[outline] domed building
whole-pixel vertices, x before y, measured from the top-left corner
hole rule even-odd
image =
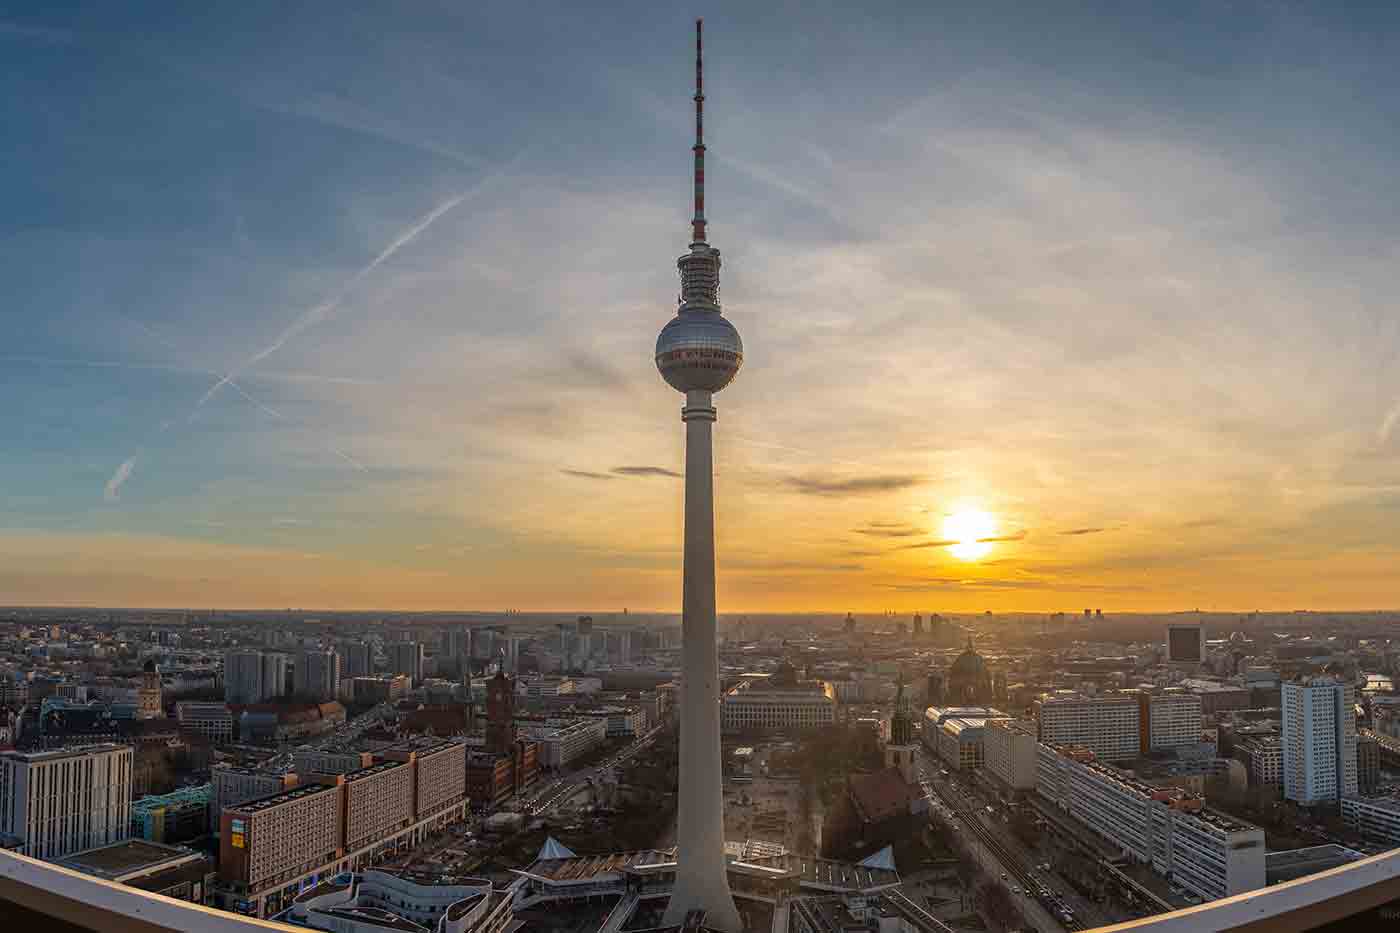
[[[976,652],[969,636],[966,649],[954,660],[947,673],[944,686],[945,702],[957,706],[972,706],[990,703],[994,697],[992,678],[984,658]]]

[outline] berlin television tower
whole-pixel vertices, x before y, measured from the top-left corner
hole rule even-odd
[[[720,697],[716,637],[712,430],[716,415],[712,396],[731,382],[742,365],[743,346],[736,328],[722,316],[719,303],[720,252],[706,243],[704,205],[704,173],[702,51],[702,21],[697,19],[694,169],[694,207],[690,251],[677,260],[682,282],[678,312],[658,336],[654,361],[666,383],[686,395],[681,417],[686,427],[685,504],[683,587],[683,689],[681,703],[677,879],[662,923],[679,926],[693,910],[704,911],[706,927],[731,933],[740,933],[740,918],[729,889],[724,849],[720,730]]]

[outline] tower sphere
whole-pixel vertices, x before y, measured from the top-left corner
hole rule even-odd
[[[660,374],[671,387],[682,392],[699,390],[717,392],[727,386],[739,372],[743,358],[742,341],[735,327],[716,310],[683,309],[663,327],[656,342],[655,361]]]

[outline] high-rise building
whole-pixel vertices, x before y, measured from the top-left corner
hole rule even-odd
[[[392,646],[392,673],[408,676],[413,683],[420,682],[424,676],[425,648],[421,643],[414,641],[397,643]]]
[[[1126,693],[1091,696],[1075,693],[1056,693],[1044,695],[1035,702],[1039,741],[1044,743],[1087,748],[1098,758],[1110,761],[1132,759],[1141,754],[1141,710],[1138,693]]]
[[[1357,748],[1353,689],[1351,685],[1331,678],[1320,677],[1289,682],[1282,684],[1282,732],[1284,797],[1304,805],[1336,800],[1358,793]]]
[[[299,658],[295,670],[295,692],[298,696],[314,698],[319,701],[328,701],[336,698],[341,676],[341,658],[336,652],[329,650],[304,651]]]
[[[225,697],[229,704],[253,704],[283,696],[286,692],[287,659],[283,654],[267,653],[252,649],[236,649],[225,653],[224,663]]]
[[[108,744],[38,752],[11,751],[0,754],[0,833],[17,840],[14,851],[36,858],[50,860],[123,840],[130,836],[133,765],[132,746]]]
[[[682,629],[683,644],[677,873],[663,923],[680,926],[693,911],[703,911],[706,925],[728,933],[738,932],[741,920],[729,889],[724,848],[718,699],[720,688],[716,640],[712,427],[717,417],[712,395],[731,383],[742,365],[743,346],[736,328],[722,316],[719,300],[720,252],[706,243],[704,204],[703,88],[701,57],[701,22],[697,20],[694,167],[694,206],[690,251],[677,260],[682,282],[679,311],[663,328],[656,342],[655,362],[667,384],[686,395],[682,415],[686,430]]]
[[[446,656],[455,659],[470,657],[471,639],[471,630],[464,626],[455,626],[447,630],[445,642]]]
[[[343,665],[342,676],[351,677],[368,676],[373,673],[373,657],[370,644],[364,640],[342,644],[339,649],[343,657]]]
[[[1199,665],[1205,661],[1205,645],[1203,628],[1200,623],[1173,623],[1168,625],[1166,635],[1167,659],[1169,663],[1189,665]]]
[[[1007,787],[1014,791],[1034,790],[1036,781],[1038,750],[1034,723],[1009,718],[989,719],[985,724],[983,740],[985,769]]]
[[[1143,726],[1140,737],[1142,744],[1141,751],[1145,753],[1193,745],[1201,742],[1202,730],[1202,701],[1200,696],[1185,692],[1171,691],[1167,692],[1141,695]]]
[[[278,653],[264,653],[261,658],[263,695],[262,699],[267,700],[275,699],[286,695],[292,686],[288,684],[289,660],[286,655]]]
[[[912,632],[914,637],[919,639],[923,634],[923,619],[921,615],[915,612],[913,619],[913,627]]]

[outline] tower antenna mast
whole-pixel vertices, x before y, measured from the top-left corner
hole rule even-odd
[[[704,104],[703,81],[703,19],[697,19],[696,23],[695,104],[695,142],[693,147],[694,159],[694,213],[692,223],[692,243],[704,243],[706,236],[706,222],[704,212],[704,158],[706,149],[703,139],[703,112]]]

